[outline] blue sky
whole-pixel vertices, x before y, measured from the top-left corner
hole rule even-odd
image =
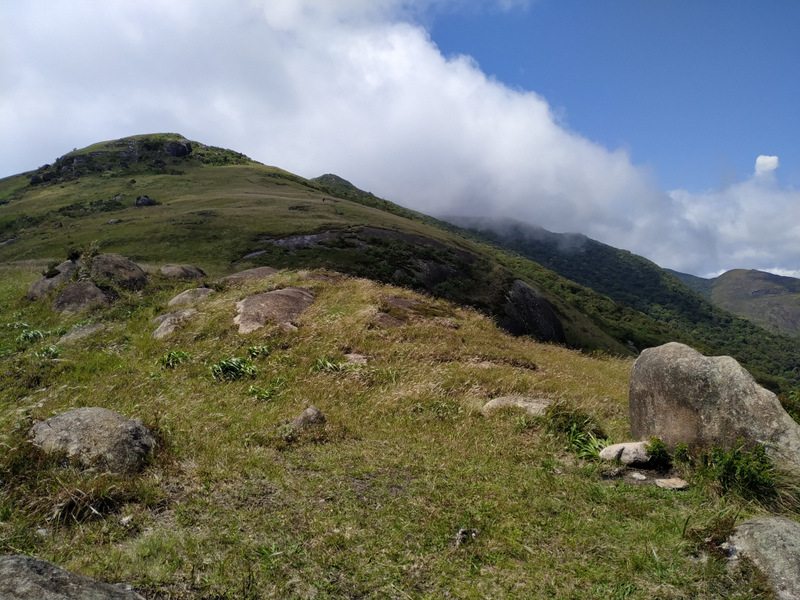
[[[663,266],[703,276],[743,267],[800,276],[800,39],[800,1],[511,0],[0,0],[0,176],[31,170],[67,152],[100,141],[149,132],[179,132],[191,139],[233,149],[308,178],[332,172],[375,194],[429,214],[516,218],[558,232],[577,232],[646,257]]]
[[[776,174],[781,182],[800,183],[800,2],[782,0],[754,1],[618,0],[603,2],[568,0],[540,0],[505,11],[489,7],[431,16],[431,38],[445,55],[470,54],[486,73],[511,86],[534,91],[544,96],[556,110],[561,110],[567,126],[608,147],[626,147],[635,163],[652,166],[664,187],[703,191],[746,178],[752,171],[756,155],[778,155],[783,166]]]

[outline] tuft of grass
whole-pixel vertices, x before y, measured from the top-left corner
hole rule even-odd
[[[256,400],[263,401],[269,401],[274,399],[279,396],[286,386],[288,381],[286,377],[282,376],[277,376],[269,381],[266,386],[257,386],[253,385],[248,388],[248,394],[254,396]]]
[[[550,404],[545,414],[546,430],[565,439],[567,449],[574,453],[578,458],[589,460],[599,459],[599,453],[608,443],[606,434],[593,417],[563,401]]]
[[[252,379],[258,375],[258,370],[249,359],[238,357],[232,357],[234,358],[224,359],[210,366],[210,372],[213,379],[217,381],[233,381],[247,377]]]
[[[248,347],[247,351],[250,358],[255,359],[268,357],[272,351],[272,347],[269,345],[257,345]]]
[[[179,365],[184,363],[189,360],[190,356],[188,352],[180,350],[175,350],[167,352],[159,360],[160,365],[164,368],[172,369]]]

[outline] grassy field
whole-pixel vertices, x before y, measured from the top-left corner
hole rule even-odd
[[[506,335],[480,314],[433,298],[362,279],[333,275],[326,280],[288,269],[265,281],[218,284],[196,320],[163,342],[150,337],[170,297],[187,287],[154,275],[146,291],[123,296],[115,306],[72,317],[55,317],[45,302],[29,303],[23,294],[37,275],[35,269],[6,267],[0,279],[0,372],[4,483],[0,485],[0,552],[27,552],[95,578],[133,583],[146,597],[187,598],[768,598],[757,572],[727,571],[723,560],[695,542],[715,529],[764,510],[755,504],[699,486],[683,493],[636,484],[594,461],[579,459],[545,417],[534,420],[509,411],[487,419],[479,410],[491,398],[511,393],[546,398],[590,415],[612,442],[628,439],[627,382],[631,360],[585,354]],[[159,434],[160,450],[144,472],[128,479],[59,465],[31,453],[23,435],[33,420],[87,405],[106,407],[145,421]],[[292,333],[272,325],[243,336],[233,327],[234,303],[247,294],[296,284],[313,289],[317,299]],[[421,303],[413,311],[391,311],[406,323],[390,329],[375,325],[374,315],[388,309],[387,296],[414,298]],[[312,404],[328,417],[325,426],[296,436],[284,424]],[[215,380],[212,367],[229,358],[247,359],[257,373],[230,381]],[[56,344],[60,334],[78,322],[106,324],[105,331],[69,344]],[[347,363],[347,352],[367,356],[364,366]],[[456,544],[458,530],[477,530],[477,535]]]

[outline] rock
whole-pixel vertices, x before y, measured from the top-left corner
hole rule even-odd
[[[68,260],[55,267],[56,274],[51,277],[45,276],[31,284],[27,293],[27,299],[34,301],[40,299],[50,291],[71,280],[74,274],[83,264],[79,261],[70,261]]]
[[[269,267],[260,267],[246,270],[222,278],[222,281],[236,281],[250,279],[258,279],[270,277],[274,275],[278,272],[276,269]]]
[[[103,583],[65,570],[49,562],[29,556],[18,555],[0,556],[0,597],[4,600],[145,600],[128,585]]]
[[[601,459],[609,461],[618,461],[626,465],[646,465],[650,460],[650,455],[645,448],[646,442],[630,442],[626,443],[620,443],[607,446],[600,451],[599,455]]]
[[[520,280],[516,280],[507,294],[507,301],[504,307],[504,314],[498,320],[499,325],[514,336],[529,335],[543,342],[565,343],[566,339],[562,325],[549,303],[543,296],[528,284]]]
[[[142,207],[155,206],[159,204],[153,199],[146,195],[140,195],[135,199],[134,203],[134,207]]]
[[[168,302],[168,306],[172,307],[184,304],[191,304],[202,300],[214,293],[214,290],[210,288],[193,288],[180,293]]]
[[[503,396],[491,400],[482,407],[481,412],[484,416],[488,416],[502,409],[520,409],[530,416],[542,416],[551,402],[549,400],[532,398],[517,396]]]
[[[33,444],[40,447],[47,453],[65,452],[87,467],[97,465],[117,473],[131,473],[140,470],[151,456],[156,444],[154,437],[139,419],[127,419],[123,416],[106,408],[94,407],[84,407],[60,414],[35,424],[31,430]]]
[[[186,264],[182,265],[166,264],[160,268],[161,274],[170,277],[182,279],[201,279],[207,277],[206,273],[201,269],[195,266]]]
[[[388,328],[399,327],[405,324],[405,322],[390,315],[383,312],[379,312],[374,315],[373,320],[379,326]]]
[[[171,157],[181,158],[189,155],[192,151],[192,147],[190,142],[186,140],[175,140],[168,142],[165,146],[165,152]]]
[[[745,555],[765,574],[778,599],[783,600],[795,600],[800,598],[800,524],[787,518],[772,516],[766,516],[748,520],[736,527],[728,545],[733,561]]]
[[[313,405],[310,406],[297,417],[291,421],[291,424],[294,428],[298,432],[311,426],[324,424],[326,420],[325,416],[320,409]]]
[[[155,318],[154,321],[160,325],[151,336],[153,339],[162,339],[172,334],[184,323],[191,319],[197,312],[193,307],[184,309],[168,313]]]
[[[89,324],[75,327],[66,333],[58,340],[57,344],[65,344],[91,335],[103,330],[107,327],[102,324],[97,323],[95,324]]]
[[[76,313],[87,309],[96,304],[108,304],[109,301],[105,294],[93,283],[88,281],[70,284],[59,293],[55,298],[52,307],[55,311],[67,313]]]
[[[240,333],[249,333],[262,327],[269,321],[273,321],[286,329],[295,329],[293,322],[301,314],[314,302],[315,298],[312,292],[304,288],[291,287],[249,296],[236,304],[237,314],[233,322],[238,325]]]
[[[785,411],[775,395],[757,384],[750,374],[731,357],[705,357],[687,346],[674,342],[655,348],[645,349],[632,367],[630,380],[629,401],[631,429],[633,436],[639,439],[660,438],[672,451],[678,443],[685,443],[692,447],[720,446],[728,449],[741,438],[750,443],[763,445],[770,457],[785,462],[785,466],[800,469],[800,427]]]
[[[689,483],[682,479],[677,477],[667,478],[656,479],[655,482],[656,486],[665,489],[680,491],[685,490],[689,488]]]
[[[90,273],[93,280],[100,285],[108,281],[125,289],[135,291],[144,288],[149,281],[146,275],[137,264],[118,254],[111,253],[97,255],[91,259],[90,268]]]
[[[638,472],[634,472],[630,475],[632,479],[639,481],[645,481],[647,480],[647,476],[642,473]]]
[[[357,353],[348,353],[343,356],[349,364],[356,365],[366,365],[368,361],[367,357],[365,355]]]

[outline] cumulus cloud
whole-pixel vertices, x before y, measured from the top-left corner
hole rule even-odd
[[[779,165],[779,161],[778,156],[773,156],[759,155],[756,160],[755,167],[755,175],[762,176],[771,173],[777,169]]]
[[[790,225],[776,214],[792,208],[772,178],[758,177],[724,191],[701,194],[658,191],[652,172],[633,164],[626,150],[601,147],[568,128],[540,94],[512,89],[485,75],[469,56],[443,57],[421,24],[424,11],[457,10],[461,0],[391,0],[386,2],[278,0],[267,2],[188,1],[47,2],[33,1],[0,3],[0,162],[4,175],[33,168],[77,146],[138,133],[175,130],[193,139],[242,151],[253,158],[310,177],[332,171],[381,196],[428,213],[479,216],[511,216],[556,231],[574,231],[644,255],[665,266],[700,274],[722,268],[790,268],[783,253]],[[528,5],[526,0],[486,0],[483,5],[503,9]],[[777,168],[767,157],[758,157],[756,171],[760,176]],[[760,212],[765,198],[756,195],[768,188],[774,211]],[[753,239],[767,231],[772,233],[754,245]]]

